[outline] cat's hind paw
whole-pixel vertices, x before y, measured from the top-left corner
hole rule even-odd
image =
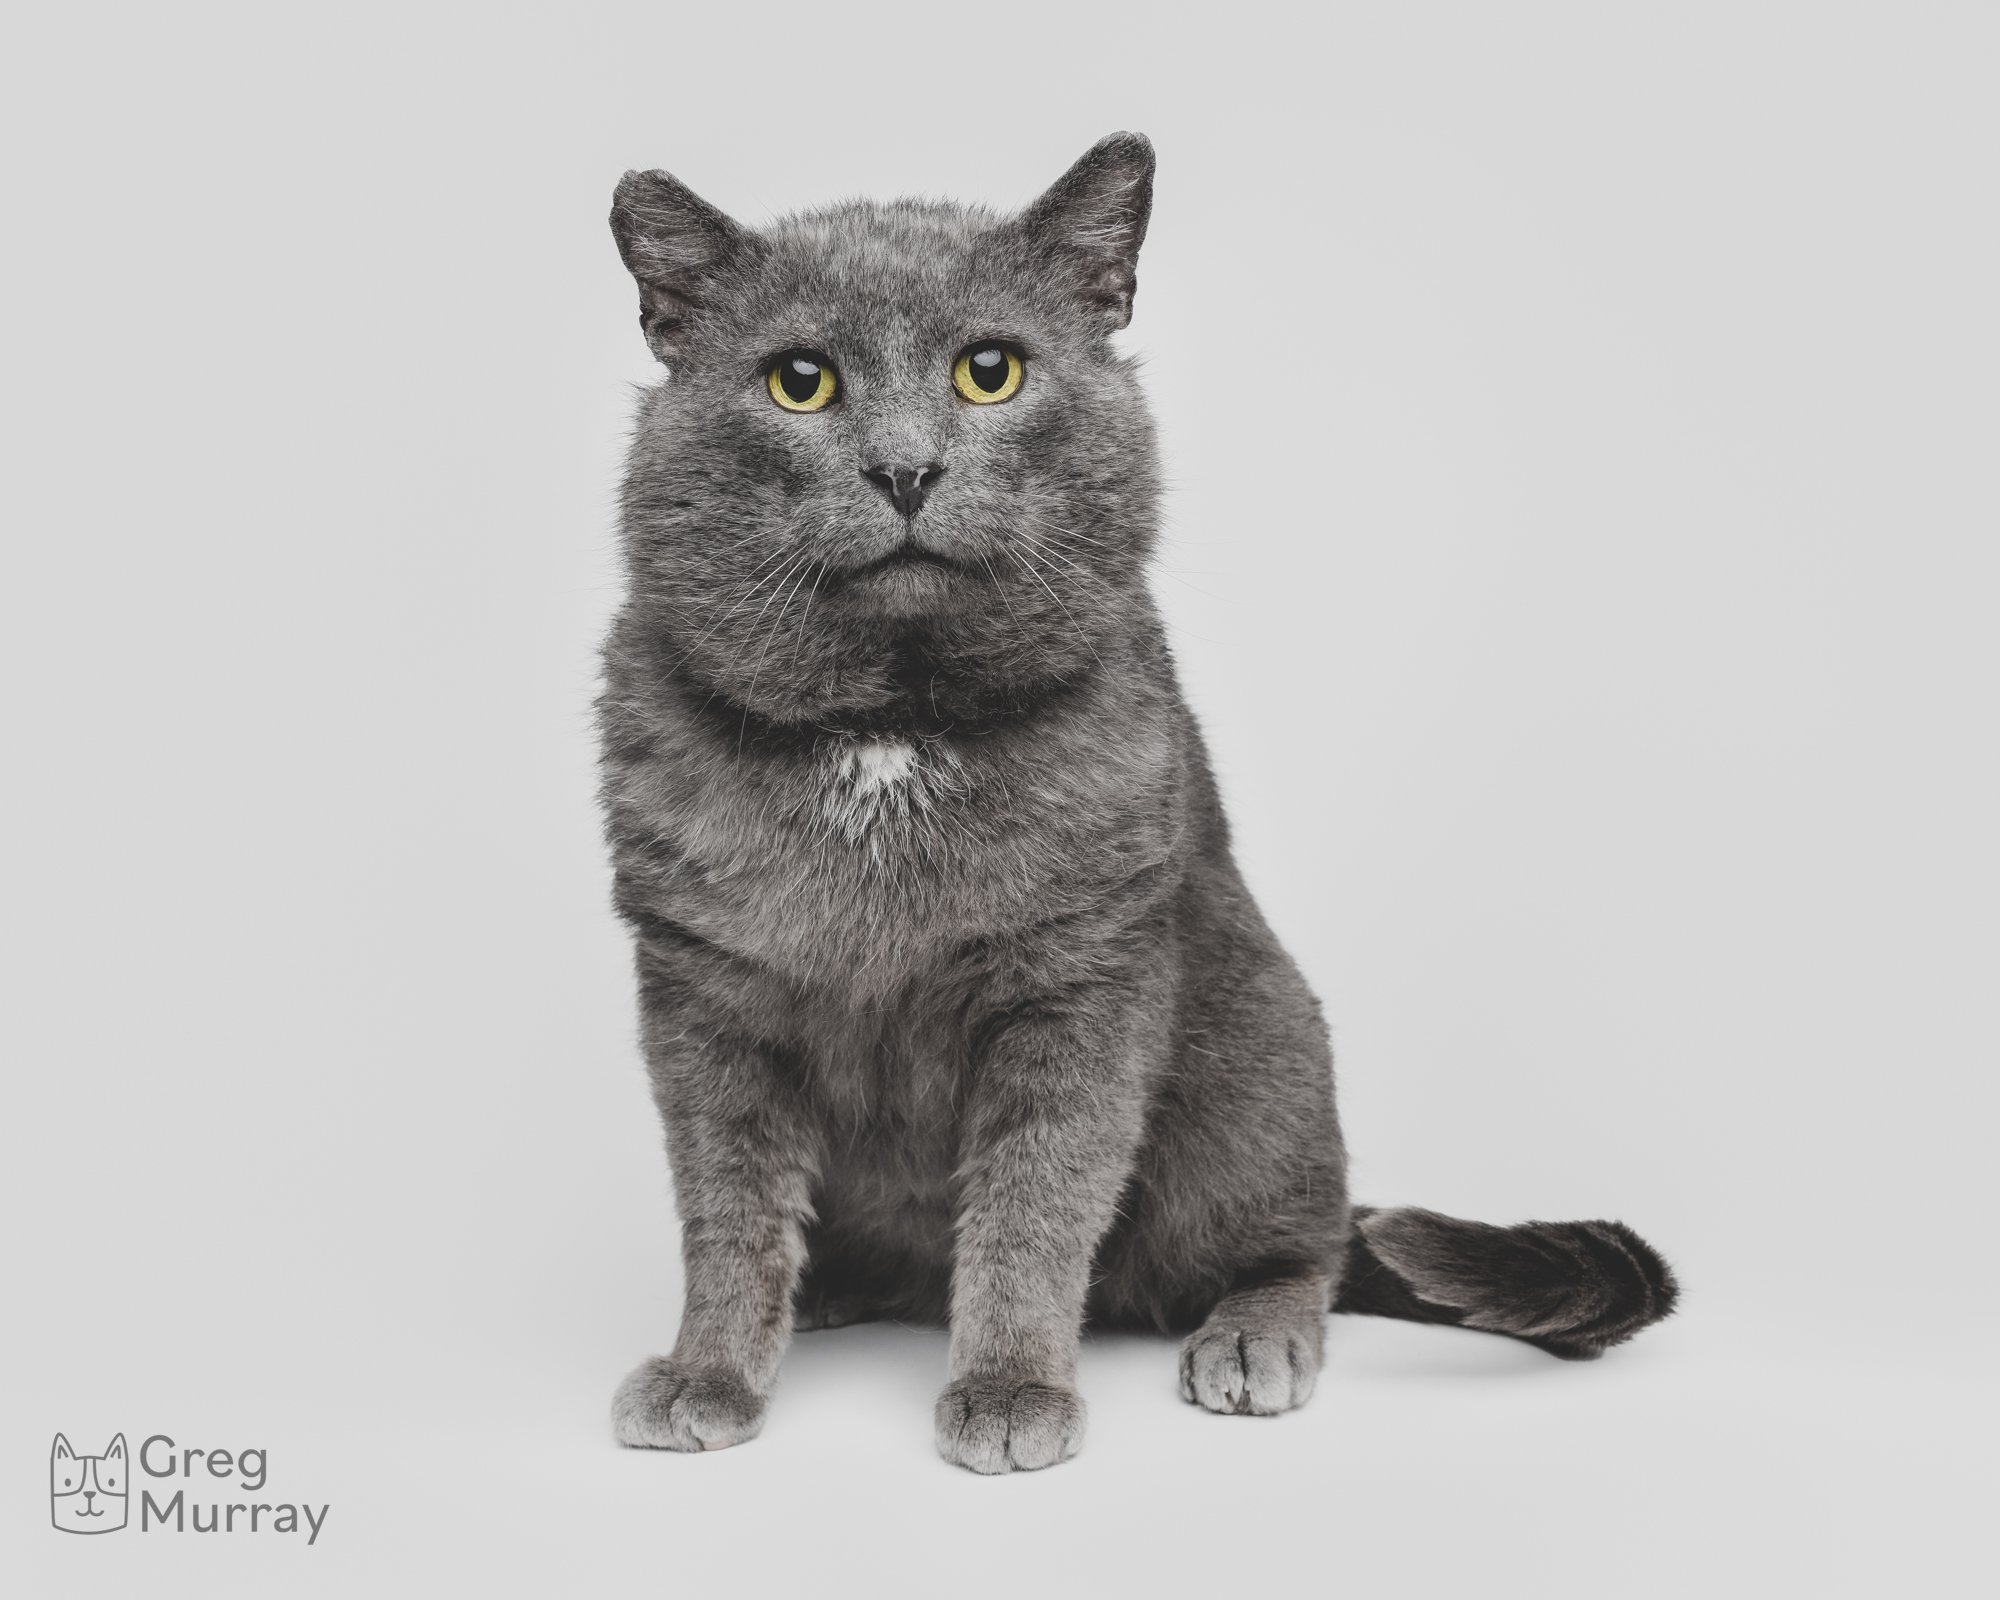
[[[838,1328],[878,1320],[886,1315],[885,1309],[878,1303],[855,1296],[839,1296],[815,1300],[797,1307],[794,1316],[794,1330],[803,1332]]]
[[[615,1437],[626,1446],[693,1452],[719,1450],[754,1438],[761,1429],[766,1403],[738,1375],[724,1370],[688,1368],[661,1356],[641,1364],[621,1384],[613,1400],[612,1415]]]
[[[1226,1297],[1183,1345],[1180,1360],[1180,1390],[1185,1400],[1221,1414],[1273,1415],[1302,1406],[1312,1394],[1322,1364],[1324,1313],[1328,1290],[1324,1279],[1315,1276],[1281,1282]]]
[[[1070,1459],[1081,1447],[1085,1425],[1085,1409],[1080,1396],[1065,1385],[1000,1379],[954,1381],[942,1392],[935,1409],[936,1441],[944,1460],[982,1474],[1041,1469]]]

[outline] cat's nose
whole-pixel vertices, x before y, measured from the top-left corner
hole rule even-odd
[[[945,471],[941,463],[914,465],[898,462],[882,462],[861,468],[862,474],[885,494],[898,512],[905,517],[913,517],[921,508],[928,494]]]

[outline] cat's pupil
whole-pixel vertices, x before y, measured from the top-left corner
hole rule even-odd
[[[977,350],[970,358],[970,373],[975,384],[985,392],[997,392],[1005,383],[1007,376],[1007,366],[1004,352],[995,346]]]
[[[800,403],[811,400],[819,391],[822,369],[819,364],[804,357],[788,357],[781,363],[779,378],[780,384],[787,396]]]

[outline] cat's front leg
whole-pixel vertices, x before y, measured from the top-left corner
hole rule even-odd
[[[797,1102],[796,1091],[770,1048],[703,1003],[700,962],[643,944],[639,956],[642,1029],[649,1071],[665,1126],[682,1232],[686,1293],[680,1331],[671,1355],[643,1362],[620,1386],[612,1406],[616,1437],[628,1445],[686,1451],[721,1449],[756,1436],[792,1330],[792,1298],[804,1263],[818,1148]]]
[[[1069,1459],[1081,1445],[1086,1413],[1074,1381],[1090,1268],[1130,1171],[1143,1120],[1143,1085],[1168,1011],[1154,979],[1098,983],[1011,1009],[982,1043],[961,1143],[959,1220],[954,1243],[949,1383],[936,1405],[937,1446],[947,1460],[982,1474],[1041,1468]]]

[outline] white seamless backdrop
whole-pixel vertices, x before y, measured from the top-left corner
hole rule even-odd
[[[1978,1587],[1971,1528],[1991,1503],[1996,740],[1999,16],[1948,3],[1413,6],[700,6],[50,7],[15,15],[4,55],[6,406],[0,1190],[8,1312],[0,1327],[0,1588],[13,1595],[716,1594],[1951,1595]],[[612,506],[632,385],[654,374],[604,219],[620,171],[663,164],[746,222],[850,193],[925,192],[1020,204],[1115,127],[1151,134],[1161,169],[1129,348],[1144,354],[1172,488],[1158,588],[1257,892],[1329,1007],[1358,1196],[1493,1219],[1619,1215],[1660,1243],[1685,1277],[1683,1314],[1592,1367],[1462,1332],[1340,1318],[1314,1404],[1277,1422],[1214,1420],[1177,1401],[1170,1344],[1118,1338],[1086,1350],[1087,1450],[1058,1472],[988,1483],[943,1467],[928,1438],[943,1337],[874,1327],[801,1339],[759,1442],[708,1460],[615,1450],[604,1417],[616,1379],[671,1338],[680,1290],[670,1199],[592,805],[594,644],[616,593]],[[321,1537],[57,1534],[40,1496],[53,1432],[91,1451],[115,1434],[269,1453],[269,1494],[331,1507]]]

